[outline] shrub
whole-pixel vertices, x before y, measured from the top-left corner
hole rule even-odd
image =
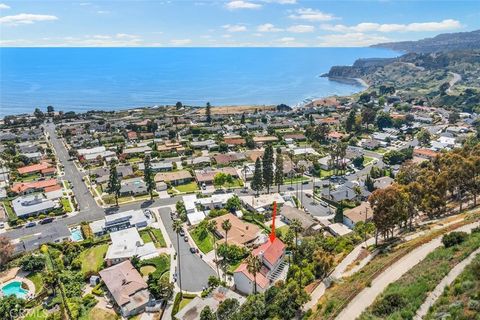
[[[178,292],[175,297],[174,302],[172,308],[172,318],[173,320],[175,319],[174,315],[179,312],[180,303],[183,297],[182,293],[180,292]]]
[[[461,243],[465,241],[468,236],[468,234],[464,232],[455,232],[455,231],[445,235],[442,237],[442,241],[443,245],[447,248]]]
[[[91,292],[93,292],[91,293],[97,296],[103,296],[104,292],[102,288],[101,289],[102,284],[100,283],[98,284],[93,288]]]
[[[374,309],[372,310],[375,315],[380,317],[384,317],[404,307],[406,304],[405,298],[398,293],[392,293],[385,296],[381,299],[379,303],[375,304]]]

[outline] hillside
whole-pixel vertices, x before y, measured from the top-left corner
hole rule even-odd
[[[383,43],[372,45],[372,47],[381,48],[388,48],[396,51],[411,52],[423,53],[442,52],[463,50],[480,49],[480,30],[474,30],[476,31],[441,34],[432,38],[428,38],[416,41],[409,41],[397,42]]]

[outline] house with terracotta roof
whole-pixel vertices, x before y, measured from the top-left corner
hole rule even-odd
[[[170,183],[173,185],[178,185],[187,183],[193,180],[193,178],[190,172],[186,170],[179,170],[181,171],[171,172],[160,172],[156,174],[154,179],[157,184],[161,182]]]
[[[227,175],[231,175],[234,178],[239,178],[238,174],[236,169],[231,167],[226,167],[224,168],[195,170],[195,174],[197,182],[200,184],[211,185],[214,183],[214,176],[220,173],[223,173]]]
[[[34,192],[45,192],[45,188],[56,186],[58,183],[57,179],[47,179],[49,180],[45,180],[26,182],[19,182],[14,184],[11,189],[14,192],[20,194],[26,194]]]
[[[42,163],[21,167],[17,169],[19,174],[22,175],[26,175],[39,173],[45,176],[46,175],[53,175],[55,172],[55,168],[50,164],[46,162],[42,162]]]
[[[422,158],[424,159],[433,160],[439,153],[430,149],[422,148],[417,148],[413,150],[413,156],[416,157]]]
[[[262,265],[259,273],[257,273],[255,278],[248,270],[246,262],[242,263],[234,272],[234,281],[236,290],[244,294],[251,294],[255,292],[255,285],[258,292],[264,292],[277,281],[285,279],[288,271],[288,266],[285,260],[285,254],[286,246],[280,239],[276,238],[272,241],[269,240],[252,251],[253,255],[259,258]]]
[[[252,246],[259,236],[261,232],[260,228],[253,224],[245,222],[236,216],[230,213],[211,219],[216,222],[216,228],[215,233],[218,238],[225,240],[226,235],[224,230],[221,227],[222,223],[228,219],[232,225],[232,227],[228,233],[228,244],[234,244],[240,246]]]
[[[107,268],[99,272],[100,276],[105,284],[111,296],[120,310],[121,315],[126,318],[140,313],[144,311],[146,306],[150,300],[150,293],[146,282],[128,259],[126,261]]]

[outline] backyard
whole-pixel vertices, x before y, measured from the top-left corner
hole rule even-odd
[[[81,269],[83,276],[87,276],[92,273],[96,273],[101,270],[104,262],[104,257],[106,253],[108,248],[108,244],[102,244],[92,247],[81,252],[79,258],[82,263]]]
[[[205,230],[204,226],[199,225],[190,231],[190,234],[192,238],[196,244],[199,249],[205,254],[213,250],[214,244],[214,239],[213,235],[209,232]]]
[[[164,238],[160,229],[151,228],[142,229],[139,233],[141,237],[145,244],[146,243],[153,242],[157,248],[164,247],[166,247],[166,243]]]

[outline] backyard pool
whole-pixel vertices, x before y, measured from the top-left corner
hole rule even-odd
[[[22,286],[22,282],[20,281],[13,281],[3,286],[1,290],[4,295],[7,296],[14,295],[18,298],[22,298],[22,299],[26,298],[26,297],[29,292],[29,290],[23,289]]]
[[[72,237],[70,237],[72,241],[77,242],[84,240],[80,227],[70,228],[71,236]]]

